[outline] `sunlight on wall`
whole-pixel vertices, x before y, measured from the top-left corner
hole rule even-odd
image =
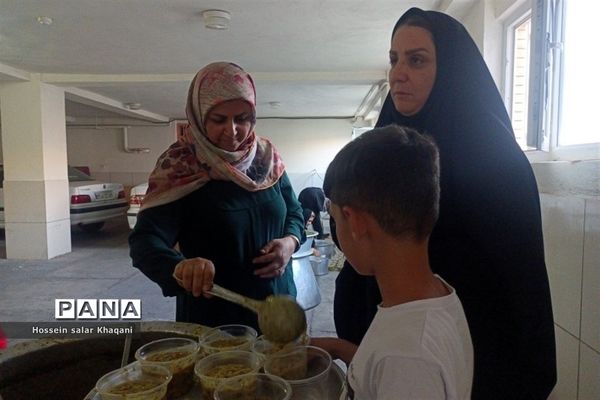
[[[597,17],[600,12],[600,2],[568,1],[566,5],[566,20],[564,50],[564,72],[561,122],[559,137],[559,145],[569,145],[600,142],[600,129],[597,124],[598,104],[597,97],[600,92],[600,78],[597,70],[600,63],[600,58],[597,48],[597,36],[591,33],[597,21]]]

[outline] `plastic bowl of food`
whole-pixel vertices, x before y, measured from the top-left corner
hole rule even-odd
[[[283,379],[275,376],[261,373],[251,373],[228,378],[222,380],[217,387],[214,393],[214,400],[290,400],[292,393],[291,385]]]
[[[332,362],[331,356],[323,349],[313,346],[294,346],[282,350],[267,357],[264,366],[264,371],[268,374],[278,376],[286,380],[290,385],[292,389],[292,399],[304,400],[311,399],[320,399],[327,396],[327,383]]]
[[[232,324],[219,326],[208,331],[200,337],[200,341],[202,349],[204,355],[209,355],[223,351],[240,350],[250,351],[254,342],[258,336],[256,330],[249,326]]]
[[[96,390],[102,400],[164,400],[166,397],[167,387],[172,378],[172,374],[168,368],[161,366],[142,366],[138,361],[121,368],[110,372],[101,377],[96,384]]]
[[[275,343],[267,340],[263,335],[259,336],[253,344],[252,351],[265,357],[269,356],[278,352],[285,349],[295,346],[302,345],[306,345],[311,340],[308,336],[304,334],[294,341],[286,344]]]
[[[258,372],[262,366],[262,357],[254,352],[236,350],[234,351],[224,351],[212,354],[196,362],[194,372],[199,381],[203,397],[201,398],[212,399],[214,392],[217,387],[224,379],[246,374]]]
[[[194,366],[200,346],[197,341],[191,339],[174,337],[157,340],[146,344],[138,349],[135,354],[135,358],[139,361],[142,366],[160,366],[168,368],[172,374],[172,379],[168,386],[167,395],[167,399],[173,399],[181,396],[189,392],[193,386],[194,382]]]

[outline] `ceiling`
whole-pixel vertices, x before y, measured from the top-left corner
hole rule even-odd
[[[73,124],[106,120],[116,116],[154,122],[162,122],[186,118],[184,109],[188,84],[197,70],[209,62],[227,60],[239,64],[252,74],[257,86],[258,118],[350,118],[362,113],[359,107],[370,91],[386,79],[387,55],[391,30],[398,17],[411,6],[441,10],[460,18],[476,0],[147,0],[0,0],[0,81],[26,80],[39,72],[41,81],[65,87],[67,122]],[[231,25],[229,30],[205,29],[201,14],[206,9],[222,9],[231,12]],[[141,111],[128,110],[125,103],[141,103]],[[45,25],[38,22],[39,16],[52,17],[52,24]]]

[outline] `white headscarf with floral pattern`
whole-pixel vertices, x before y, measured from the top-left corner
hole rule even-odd
[[[251,76],[240,67],[230,62],[216,62],[206,66],[197,73],[189,88],[186,112],[191,129],[185,136],[185,140],[174,143],[160,156],[149,179],[149,187],[142,206],[142,210],[172,202],[181,198],[203,186],[211,180],[222,180],[231,181],[249,191],[257,191],[265,189],[275,184],[284,172],[285,167],[275,147],[266,139],[256,136],[253,124],[250,134],[236,151],[230,152],[213,145],[206,137],[205,118],[212,107],[229,100],[242,99],[248,102],[255,113],[256,101],[255,87]]]

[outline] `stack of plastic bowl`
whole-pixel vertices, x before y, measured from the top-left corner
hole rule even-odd
[[[157,340],[146,344],[138,349],[135,354],[135,358],[140,363],[142,367],[153,366],[159,366],[166,367],[172,373],[172,379],[168,385],[167,396],[168,399],[175,399],[189,392],[193,386],[194,382],[194,366],[200,346],[197,341],[191,339],[174,337]]]
[[[264,366],[265,373],[281,377],[289,383],[292,389],[292,400],[319,400],[328,397],[328,382],[332,361],[331,356],[324,350],[320,348],[312,346],[294,346],[282,350],[267,357]]]
[[[173,376],[167,367],[155,365],[143,366],[138,362],[135,362],[124,367],[110,372],[100,378],[96,384],[96,390],[102,400],[165,400],[167,392],[167,387]]]
[[[201,388],[203,399],[213,399],[214,392],[219,384],[225,379],[240,375],[251,373],[257,373],[262,366],[263,361],[263,357],[253,352],[237,350],[238,351],[223,351],[211,354],[198,361],[195,366],[194,372],[199,382]]]
[[[281,378],[271,375],[259,373],[252,373],[224,379],[218,386],[214,393],[214,400],[290,400],[292,395],[291,385]]]

